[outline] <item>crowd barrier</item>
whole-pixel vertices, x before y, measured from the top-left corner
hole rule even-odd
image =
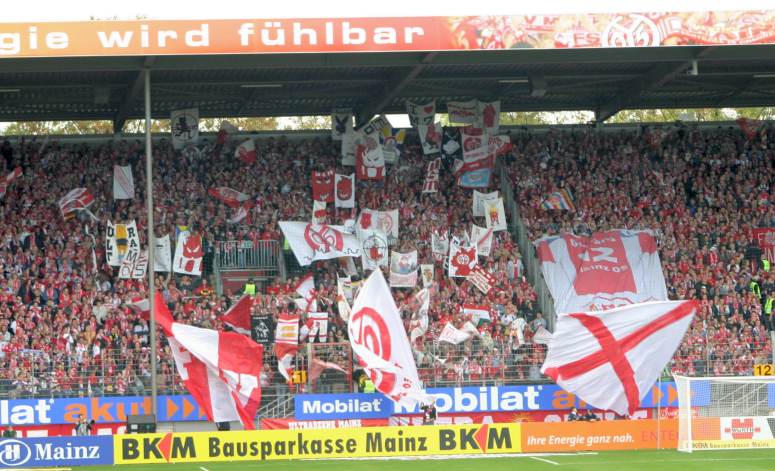
[[[70,465],[180,463],[230,461],[251,461],[338,458],[521,453],[526,452],[568,452],[637,449],[676,448],[679,427],[675,419],[656,420],[647,419],[598,422],[528,423],[413,426],[385,426],[356,428],[175,433],[116,435],[112,437],[91,436],[85,437],[13,438],[0,439],[0,468],[56,466],[65,462]]]

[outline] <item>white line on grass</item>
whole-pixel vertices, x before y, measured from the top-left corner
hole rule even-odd
[[[534,456],[530,456],[531,459],[547,463],[557,466],[560,464],[554,461],[538,457]]]
[[[207,468],[201,467],[200,466],[200,470],[205,471],[209,471]]]

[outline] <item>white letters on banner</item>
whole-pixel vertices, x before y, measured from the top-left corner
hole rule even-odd
[[[583,237],[567,234],[543,238],[535,242],[544,277],[553,297],[557,314],[563,313],[610,309],[619,306],[650,301],[667,300],[667,291],[655,240],[651,231],[613,230],[595,233],[590,237]]]
[[[175,252],[173,267],[174,272],[184,274],[196,276],[201,276],[202,270],[203,249],[201,236],[197,234],[192,234],[188,231],[182,231],[178,236]]]
[[[497,199],[484,202],[485,216],[486,223],[488,228],[492,228],[493,232],[503,231],[507,230],[507,225],[502,197]]]
[[[108,220],[106,234],[106,257],[107,261],[110,266],[120,266],[124,258],[131,252],[140,252],[140,247],[139,236],[137,230],[135,221],[134,220],[127,224],[114,224]]]
[[[484,205],[485,201],[491,201],[496,200],[499,196],[499,192],[495,191],[488,193],[482,193],[474,189],[473,194],[473,217],[484,217],[485,215]]]
[[[471,271],[477,264],[477,249],[475,244],[468,246],[450,244],[448,274],[449,277],[468,277]]]
[[[391,287],[405,287],[414,288],[417,282],[417,271],[418,267],[417,258],[417,251],[406,253],[401,253],[393,251],[391,254],[390,265],[390,283]]]
[[[480,291],[486,295],[488,295],[492,289],[496,281],[494,276],[479,265],[477,265],[472,269],[467,278],[467,280],[476,286]]]
[[[387,266],[388,258],[388,242],[387,237],[383,231],[374,229],[359,229],[358,230],[360,240],[362,244],[362,262],[364,270],[375,270],[382,266]]]
[[[447,111],[450,123],[455,123],[472,124],[476,123],[478,116],[478,100],[470,100],[465,102],[455,102],[453,101],[447,102]]]
[[[483,228],[476,225],[472,225],[471,242],[477,244],[477,251],[479,256],[489,257],[493,238],[493,228]]]
[[[198,108],[189,108],[191,109],[175,110],[171,112],[170,121],[172,139],[173,147],[179,150],[190,144],[196,145],[198,142],[199,132],[198,128],[199,114]]]
[[[335,207],[340,208],[346,208],[350,209],[355,207],[355,174],[345,175],[336,174],[335,179]]]
[[[134,199],[134,184],[131,166],[122,166],[114,165],[113,182],[113,199]]]
[[[428,125],[434,123],[436,106],[434,101],[424,104],[418,104],[407,100],[406,105],[406,110],[412,127],[416,128],[420,125]]]
[[[632,414],[657,380],[661,372],[680,345],[698,307],[698,301],[660,301],[625,306],[605,311],[567,313],[558,317],[548,350],[547,356],[541,371],[552,379],[561,387],[595,408],[614,411],[620,414]]]
[[[361,245],[359,241],[354,235],[343,232],[341,226],[334,226],[302,222],[280,221],[280,227],[300,265],[305,266],[309,265],[316,260],[324,260],[342,257],[356,257],[361,255]]]
[[[353,115],[351,109],[334,109],[331,118],[332,129],[331,136],[332,140],[342,140],[344,135],[353,131]]]
[[[172,259],[170,237],[168,234],[164,236],[155,238],[155,244],[154,257],[155,261],[154,266],[154,271],[159,272],[167,272],[171,271]]]
[[[424,393],[418,377],[414,358],[402,320],[381,270],[374,270],[362,287],[354,303],[348,323],[348,334],[353,351],[360,361],[378,391],[401,405],[410,407],[429,402],[432,398]]]
[[[144,279],[147,273],[148,257],[148,252],[144,250],[142,251],[132,251],[123,259],[119,269],[119,278],[124,279]]]

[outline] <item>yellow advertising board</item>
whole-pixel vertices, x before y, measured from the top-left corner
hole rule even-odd
[[[479,425],[420,426],[293,430],[279,430],[120,435],[114,437],[115,464],[172,463],[215,461],[248,461],[366,457],[413,456],[455,454],[521,453],[520,424],[486,424]]]

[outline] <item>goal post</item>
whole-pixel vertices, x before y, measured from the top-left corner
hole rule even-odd
[[[775,377],[758,376],[754,377],[691,377],[674,375],[678,396],[679,407],[678,416],[678,451],[691,452],[698,450],[712,450],[762,448],[775,448]]]

